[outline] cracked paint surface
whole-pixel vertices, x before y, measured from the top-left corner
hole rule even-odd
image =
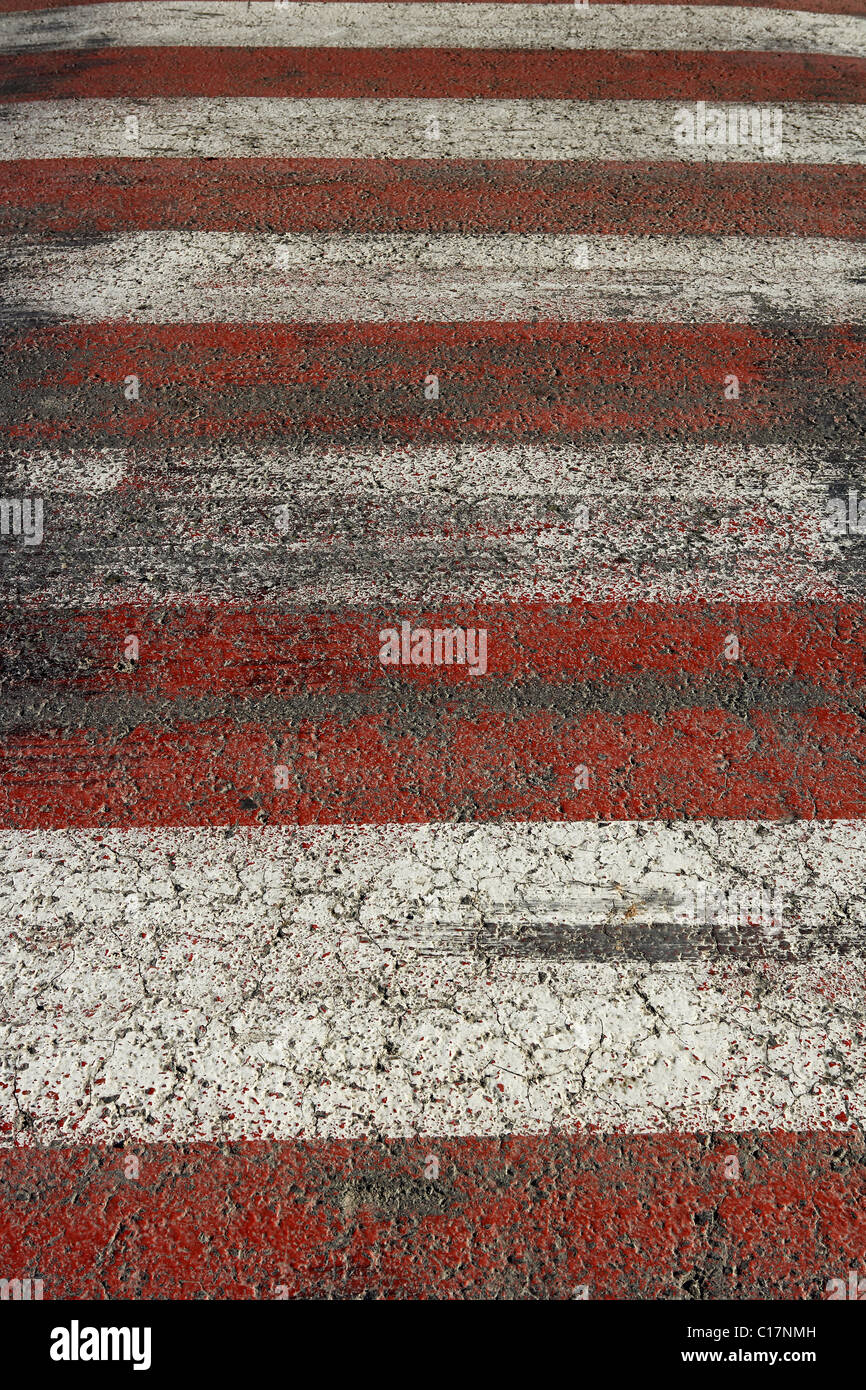
[[[857,1133],[826,1135],[665,1136],[595,1139],[563,1137],[314,1144],[255,1144],[204,1146],[21,1151],[5,1164],[6,1201],[0,1230],[7,1255],[17,1269],[49,1272],[46,1297],[123,1298],[538,1298],[571,1299],[583,1285],[592,1299],[820,1299],[828,1282],[860,1259],[866,1238],[863,1139]],[[439,1177],[429,1177],[431,1157],[439,1163]]]
[[[841,960],[831,934],[823,954],[804,963],[780,963],[753,938],[754,960],[730,960],[723,943],[696,962],[682,948],[668,961],[603,963],[573,962],[537,946],[525,954],[490,951],[471,931],[504,902],[531,918],[555,914],[563,940],[570,935],[568,900],[583,889],[578,918],[642,918],[646,937],[658,934],[659,898],[712,876],[733,883],[781,877],[798,889],[805,936],[823,936],[817,919],[847,921],[864,910],[857,866],[863,851],[860,827],[743,826],[665,831],[648,824],[613,829],[432,827],[425,830],[64,834],[6,835],[14,889],[3,905],[19,919],[6,944],[3,1013],[5,1132],[13,1142],[174,1138],[493,1134],[587,1128],[615,1131],[829,1128],[863,1119],[863,965],[859,956]],[[16,1057],[13,1040],[24,1032],[28,1050]],[[617,877],[620,902],[603,891]]]

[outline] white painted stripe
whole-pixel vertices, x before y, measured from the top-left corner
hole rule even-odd
[[[409,917],[471,925],[483,912],[513,905],[546,917],[594,893],[609,922],[646,912],[648,899],[681,896],[684,884],[772,886],[807,905],[809,920],[864,926],[863,869],[866,829],[862,823],[706,823],[300,828],[250,831],[3,832],[3,1019],[0,1036],[3,1118],[21,1128],[17,1142],[173,1139],[541,1132],[578,1125],[625,1131],[843,1128],[866,1121],[866,993],[863,956],[810,962],[611,964],[479,957],[461,943],[460,954],[428,955],[416,951]]]
[[[161,231],[126,234],[77,247],[59,247],[39,239],[9,239],[2,319],[33,312],[72,321],[114,321],[158,323],[246,322],[523,321],[761,322],[779,320],[866,323],[866,254],[859,243],[818,238],[698,237],[632,237],[552,235],[491,236],[400,234],[385,236],[296,235],[290,236]]]
[[[617,160],[682,160],[690,162],[866,163],[866,105],[787,103],[772,107],[782,113],[781,146],[746,143],[685,144],[676,140],[682,102],[447,99],[248,98],[100,99],[12,103],[0,109],[0,159],[37,158],[203,156],[494,158]],[[130,138],[127,117],[138,117],[136,138]],[[718,109],[728,114],[739,107],[720,103]]]
[[[825,449],[798,444],[765,447],[681,442],[603,444],[593,447],[525,441],[495,446],[468,440],[442,444],[354,444],[342,446],[261,443],[250,449],[234,445],[217,448],[200,443],[167,447],[152,455],[117,447],[32,448],[9,444],[4,455],[17,490],[57,495],[98,495],[120,487],[127,478],[145,479],[156,469],[161,493],[168,495],[273,500],[296,494],[348,493],[375,496],[545,497],[554,492],[576,502],[589,495],[597,502],[614,494],[618,506],[630,498],[653,509],[666,500],[681,508],[693,498],[722,505],[727,512],[742,500],[748,508],[762,504],[795,517],[822,504],[827,484],[839,481],[839,466]],[[443,369],[439,383],[446,389],[449,374]]]
[[[627,445],[591,450],[528,444],[493,449],[469,443],[431,448],[291,449],[264,445],[253,451],[195,449],[145,457],[114,449],[21,452],[10,456],[15,492],[44,498],[46,535],[38,553],[29,553],[20,576],[30,602],[100,606],[134,600],[246,599],[283,604],[323,603],[332,608],[465,597],[603,601],[757,601],[830,600],[858,592],[859,576],[839,541],[822,530],[830,486],[839,491],[840,471],[817,450],[671,446],[656,449]],[[127,479],[134,481],[148,525],[133,536],[127,525]],[[58,568],[61,551],[71,563]]]
[[[866,56],[866,41],[860,16],[724,6],[590,4],[586,9],[570,4],[270,3],[266,0],[207,0],[175,0],[164,4],[146,3],[114,3],[6,14],[0,17],[0,48],[6,52],[107,47],[174,46],[555,49],[597,50],[767,51]]]

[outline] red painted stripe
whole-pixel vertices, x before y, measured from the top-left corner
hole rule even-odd
[[[395,707],[401,684],[428,691],[446,684],[474,684],[483,698],[489,682],[593,682],[626,686],[636,675],[654,673],[662,680],[717,681],[734,697],[754,680],[804,683],[815,693],[856,701],[866,685],[866,608],[860,603],[575,603],[559,606],[535,602],[423,611],[416,606],[352,613],[292,612],[218,604],[163,606],[134,605],[77,611],[17,609],[8,616],[8,632],[15,637],[16,660],[3,677],[7,695],[37,687],[41,695],[122,693],[166,698],[279,696],[288,701],[308,694],[394,690]],[[461,667],[381,666],[379,632],[405,619],[414,627],[484,627],[488,633],[488,676],[474,679]],[[139,661],[127,671],[122,657],[128,633],[139,638]],[[731,663],[723,654],[730,633],[739,637],[739,659]]]
[[[793,165],[578,162],[491,160],[470,161],[236,158],[192,159],[85,158],[73,160],[29,160],[0,162],[0,227],[12,231],[92,235],[130,230],[180,229],[230,232],[248,227],[252,208],[258,232],[525,232],[650,235],[749,234],[759,236],[827,236],[856,239],[866,236],[866,167]]]
[[[862,1136],[853,1133],[470,1138],[342,1143],[155,1144],[122,1150],[11,1150],[0,1155],[0,1247],[7,1276],[43,1277],[45,1300],[335,1298],[572,1298],[581,1284],[593,1299],[827,1299],[829,1280],[866,1269],[866,1173]],[[439,1178],[426,1177],[431,1156],[438,1160]]]
[[[444,97],[681,100],[710,100],[747,102],[792,101],[850,103],[866,100],[866,60],[850,57],[788,53],[641,51],[556,51],[408,48],[404,49],[173,47],[28,52],[3,58],[0,97],[6,101],[82,97],[123,98],[250,96],[281,97]]]
[[[594,713],[573,718],[558,712],[514,713],[506,706],[464,715],[444,697],[420,716],[409,699],[386,713],[342,717],[337,713],[266,725],[219,718],[193,723],[178,719],[171,729],[141,724],[127,732],[102,728],[7,735],[0,743],[0,825],[9,828],[44,828],[342,823],[418,823],[449,820],[722,819],[846,819],[866,816],[866,731],[858,714],[831,708],[799,712],[754,710],[744,717],[717,710],[676,710],[666,715]],[[290,768],[290,789],[274,791],[274,766]],[[573,790],[576,766],[590,769],[589,789]]]
[[[383,439],[577,437],[590,431],[629,435],[679,430],[683,436],[784,438],[830,431],[857,408],[866,390],[863,330],[853,327],[766,329],[751,325],[560,324],[384,324],[324,325],[47,325],[5,334],[0,346],[0,370],[15,387],[16,415],[6,430],[12,438],[29,441],[195,439],[309,436],[349,440],[375,433]],[[139,375],[143,389],[138,402],[125,402],[121,386],[127,374]],[[431,370],[440,374],[440,400],[424,401],[422,383]],[[741,399],[725,401],[722,388],[728,372],[740,377]]]

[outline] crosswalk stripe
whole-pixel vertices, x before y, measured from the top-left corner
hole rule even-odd
[[[184,157],[301,156],[307,158],[363,158],[613,160],[849,165],[866,163],[866,105],[774,100],[768,113],[770,141],[747,141],[735,143],[698,141],[697,123],[692,129],[694,142],[677,141],[677,130],[688,136],[688,126],[679,115],[685,100],[527,100],[373,98],[191,97],[182,100],[157,98],[30,100],[7,104],[0,127],[0,159],[78,159],[86,157]],[[739,107],[720,100],[711,108],[725,114],[715,130],[729,132],[732,111],[739,121]],[[776,111],[780,112],[782,139],[775,141]],[[696,100],[690,113],[698,120]]]
[[[156,47],[335,48],[514,49],[727,52],[784,52],[866,57],[866,42],[857,16],[782,9],[757,10],[730,5],[611,4],[599,5],[499,3],[339,3],[294,3],[290,0],[213,0],[204,10],[197,0],[174,0],[169,4],[106,2],[75,7],[44,20],[25,11],[10,14],[0,24],[0,52]]]

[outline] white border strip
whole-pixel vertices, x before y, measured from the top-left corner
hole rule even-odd
[[[530,1133],[577,1126],[630,1132],[841,1128],[866,1121],[866,987],[863,957],[814,963],[607,965],[418,955],[407,936],[406,919],[419,911],[432,921],[520,898],[548,904],[615,887],[641,902],[699,879],[757,886],[766,881],[806,897],[811,921],[846,917],[862,930],[865,825],[852,822],[791,824],[728,823],[300,828],[254,831],[3,832],[3,1023],[0,1033],[2,1109],[24,1143],[142,1139],[277,1138]]]
[[[445,48],[726,52],[741,51],[866,56],[866,45],[860,16],[724,6],[524,4],[278,3],[268,0],[210,0],[206,8],[197,0],[172,0],[168,3],[110,3],[44,11],[7,13],[0,17],[0,50],[13,54],[43,50],[154,46],[212,47]]]
[[[33,313],[70,321],[167,323],[524,321],[765,322],[789,321],[866,323],[866,254],[860,243],[826,238],[694,237],[634,237],[554,235],[250,235],[203,232],[152,231],[124,234],[75,248],[58,249],[50,242],[11,239],[7,247],[2,319]]]

